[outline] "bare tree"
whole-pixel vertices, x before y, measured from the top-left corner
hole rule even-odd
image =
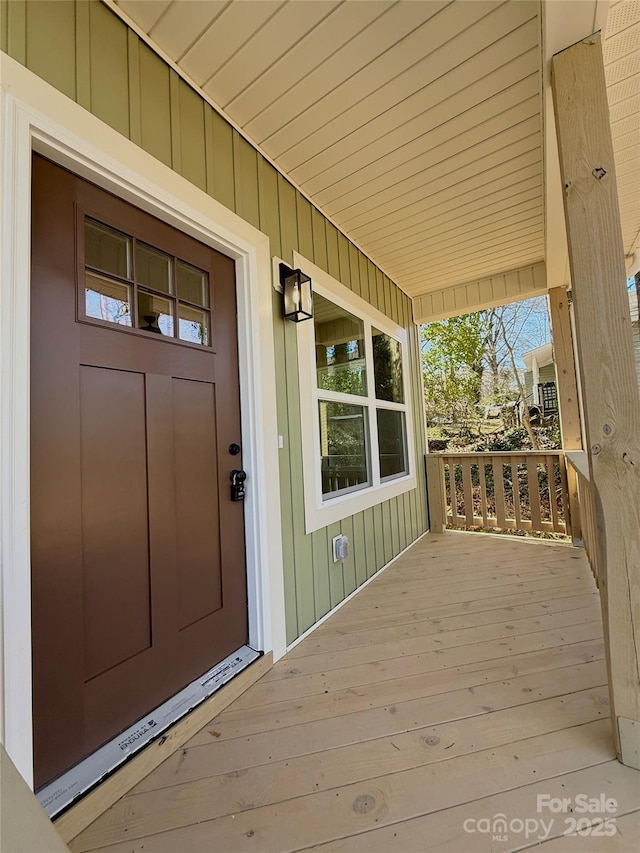
[[[489,395],[493,402],[504,402],[500,399],[506,375],[511,386],[516,385],[522,398],[523,391],[522,384],[519,380],[519,370],[516,357],[549,341],[548,303],[545,297],[541,297],[485,310],[482,314],[484,321],[485,343],[485,363],[487,368],[489,381]]]
[[[540,450],[538,439],[532,427],[529,412],[529,407],[526,398],[526,391],[516,361],[515,351],[502,316],[500,314],[497,318],[497,323],[502,336],[502,345],[507,354],[511,364],[516,382],[519,390],[520,398],[523,402],[522,409],[522,422],[526,430],[533,449],[534,450]]]

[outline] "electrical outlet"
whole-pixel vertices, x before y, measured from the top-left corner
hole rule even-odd
[[[339,535],[332,538],[333,553],[333,561],[337,562],[345,560],[349,554],[349,541],[347,536],[343,535]]]

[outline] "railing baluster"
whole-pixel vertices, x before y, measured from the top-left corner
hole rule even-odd
[[[517,530],[521,528],[521,523],[522,519],[521,512],[519,485],[518,466],[517,457],[511,456],[510,458],[512,481],[514,512],[515,521]]]
[[[479,456],[478,465],[480,492],[480,498],[483,527],[488,527],[487,495],[485,465],[483,458]]]
[[[538,479],[538,470],[537,457],[531,456],[527,456],[527,465],[528,489],[531,515],[532,529],[533,530],[542,532],[540,495]]]
[[[473,494],[471,472],[471,462],[469,458],[463,458],[461,461],[463,484],[464,505],[466,526],[472,527],[474,523],[474,517]]]
[[[450,501],[451,523],[454,528],[457,526],[457,521],[458,517],[457,512],[457,497],[456,474],[456,466],[454,461],[450,458],[449,463],[449,493]]]
[[[499,528],[506,528],[505,505],[504,476],[504,471],[502,459],[496,456],[491,457],[493,472],[497,523]]]
[[[553,456],[549,455],[547,457],[547,463],[550,501],[551,515],[554,532],[560,532],[560,528],[557,505],[555,478],[555,461]]]
[[[460,524],[460,517],[458,514],[458,496],[457,473],[458,464],[455,460],[455,458],[451,458],[450,463],[450,479],[451,489],[452,511],[452,522],[455,529],[463,525]]]
[[[564,455],[561,452],[558,456],[560,475],[562,500],[565,534],[569,536],[571,535],[571,523],[569,507],[569,495]]]

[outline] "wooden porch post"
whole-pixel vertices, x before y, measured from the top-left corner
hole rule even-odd
[[[632,337],[614,163],[600,36],[596,34],[554,56],[552,63],[552,81],[575,309],[577,347],[582,385],[587,448],[594,503],[602,606],[614,734],[618,756],[623,763],[640,769],[640,397],[634,369]]]
[[[553,347],[556,366],[559,414],[563,450],[582,450],[581,428],[573,345],[567,291],[561,287],[556,287],[549,290],[549,301]],[[577,475],[573,468],[568,464],[567,475],[572,536],[574,543],[581,542],[582,536],[578,495]]]

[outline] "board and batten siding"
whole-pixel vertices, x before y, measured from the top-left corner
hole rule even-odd
[[[286,608],[287,642],[292,642],[427,529],[426,488],[422,461],[424,450],[418,328],[413,323],[410,299],[362,253],[169,66],[99,0],[0,0],[0,49],[270,237],[271,253],[291,262],[293,250],[299,252],[409,331],[412,404],[415,419],[416,489],[307,536],[304,518],[296,325],[281,320],[281,295],[273,292],[278,424],[285,446],[279,453]],[[351,541],[350,557],[341,564],[331,561],[331,538],[342,532]]]

